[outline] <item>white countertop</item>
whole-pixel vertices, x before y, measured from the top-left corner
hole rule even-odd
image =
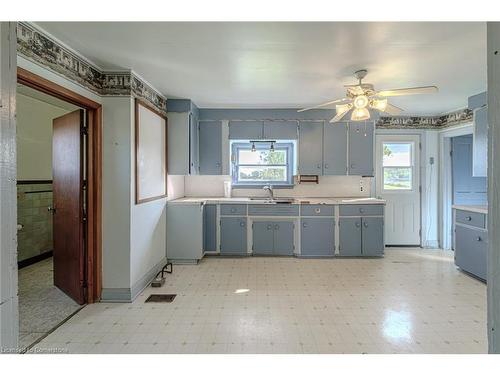
[[[336,205],[341,204],[384,204],[387,202],[384,199],[370,198],[334,197],[327,197],[323,198],[319,197],[299,197],[295,198],[293,204],[332,204]],[[230,198],[220,197],[183,197],[168,202],[168,204],[185,204],[216,203],[255,204],[270,204],[261,199],[252,199],[245,197],[234,197]]]
[[[452,208],[455,209],[467,211],[480,213],[484,214],[488,214],[488,206],[486,205],[452,205]]]

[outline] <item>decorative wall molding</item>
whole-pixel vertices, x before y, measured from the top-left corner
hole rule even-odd
[[[17,22],[17,53],[23,57],[35,63],[51,70],[95,93],[102,96],[133,96],[147,101],[162,113],[166,113],[166,98],[143,80],[132,71],[118,72],[103,70],[85,59],[26,22]]]
[[[445,115],[435,116],[413,116],[381,117],[376,123],[376,127],[382,129],[433,129],[438,130],[465,123],[472,122],[473,118],[473,111],[466,108]]]

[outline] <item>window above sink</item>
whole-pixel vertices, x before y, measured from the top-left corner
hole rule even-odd
[[[294,140],[286,141],[263,141],[240,140],[231,142],[231,174],[233,187],[238,188],[261,188],[266,185],[271,185],[276,188],[293,187],[293,181],[296,145]]]

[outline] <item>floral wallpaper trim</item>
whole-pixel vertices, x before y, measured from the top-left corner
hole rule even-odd
[[[435,116],[410,116],[388,117],[381,117],[376,123],[376,127],[382,129],[406,129],[410,128],[415,129],[441,129],[462,124],[465,123],[472,122],[473,118],[473,111],[466,108],[445,115]]]
[[[146,100],[162,113],[166,113],[166,98],[132,72],[121,72],[103,71],[80,56],[53,40],[42,32],[26,22],[17,22],[17,53],[30,61],[47,68],[99,95],[106,96],[126,96],[130,95]]]

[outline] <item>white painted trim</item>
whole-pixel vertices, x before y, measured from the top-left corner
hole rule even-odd
[[[451,146],[451,138],[454,137],[473,133],[473,123],[469,123],[439,131],[439,148],[440,152],[439,163],[439,219],[439,228],[441,247],[444,249],[451,249],[453,245],[452,242],[452,187],[451,160],[450,156]]]

